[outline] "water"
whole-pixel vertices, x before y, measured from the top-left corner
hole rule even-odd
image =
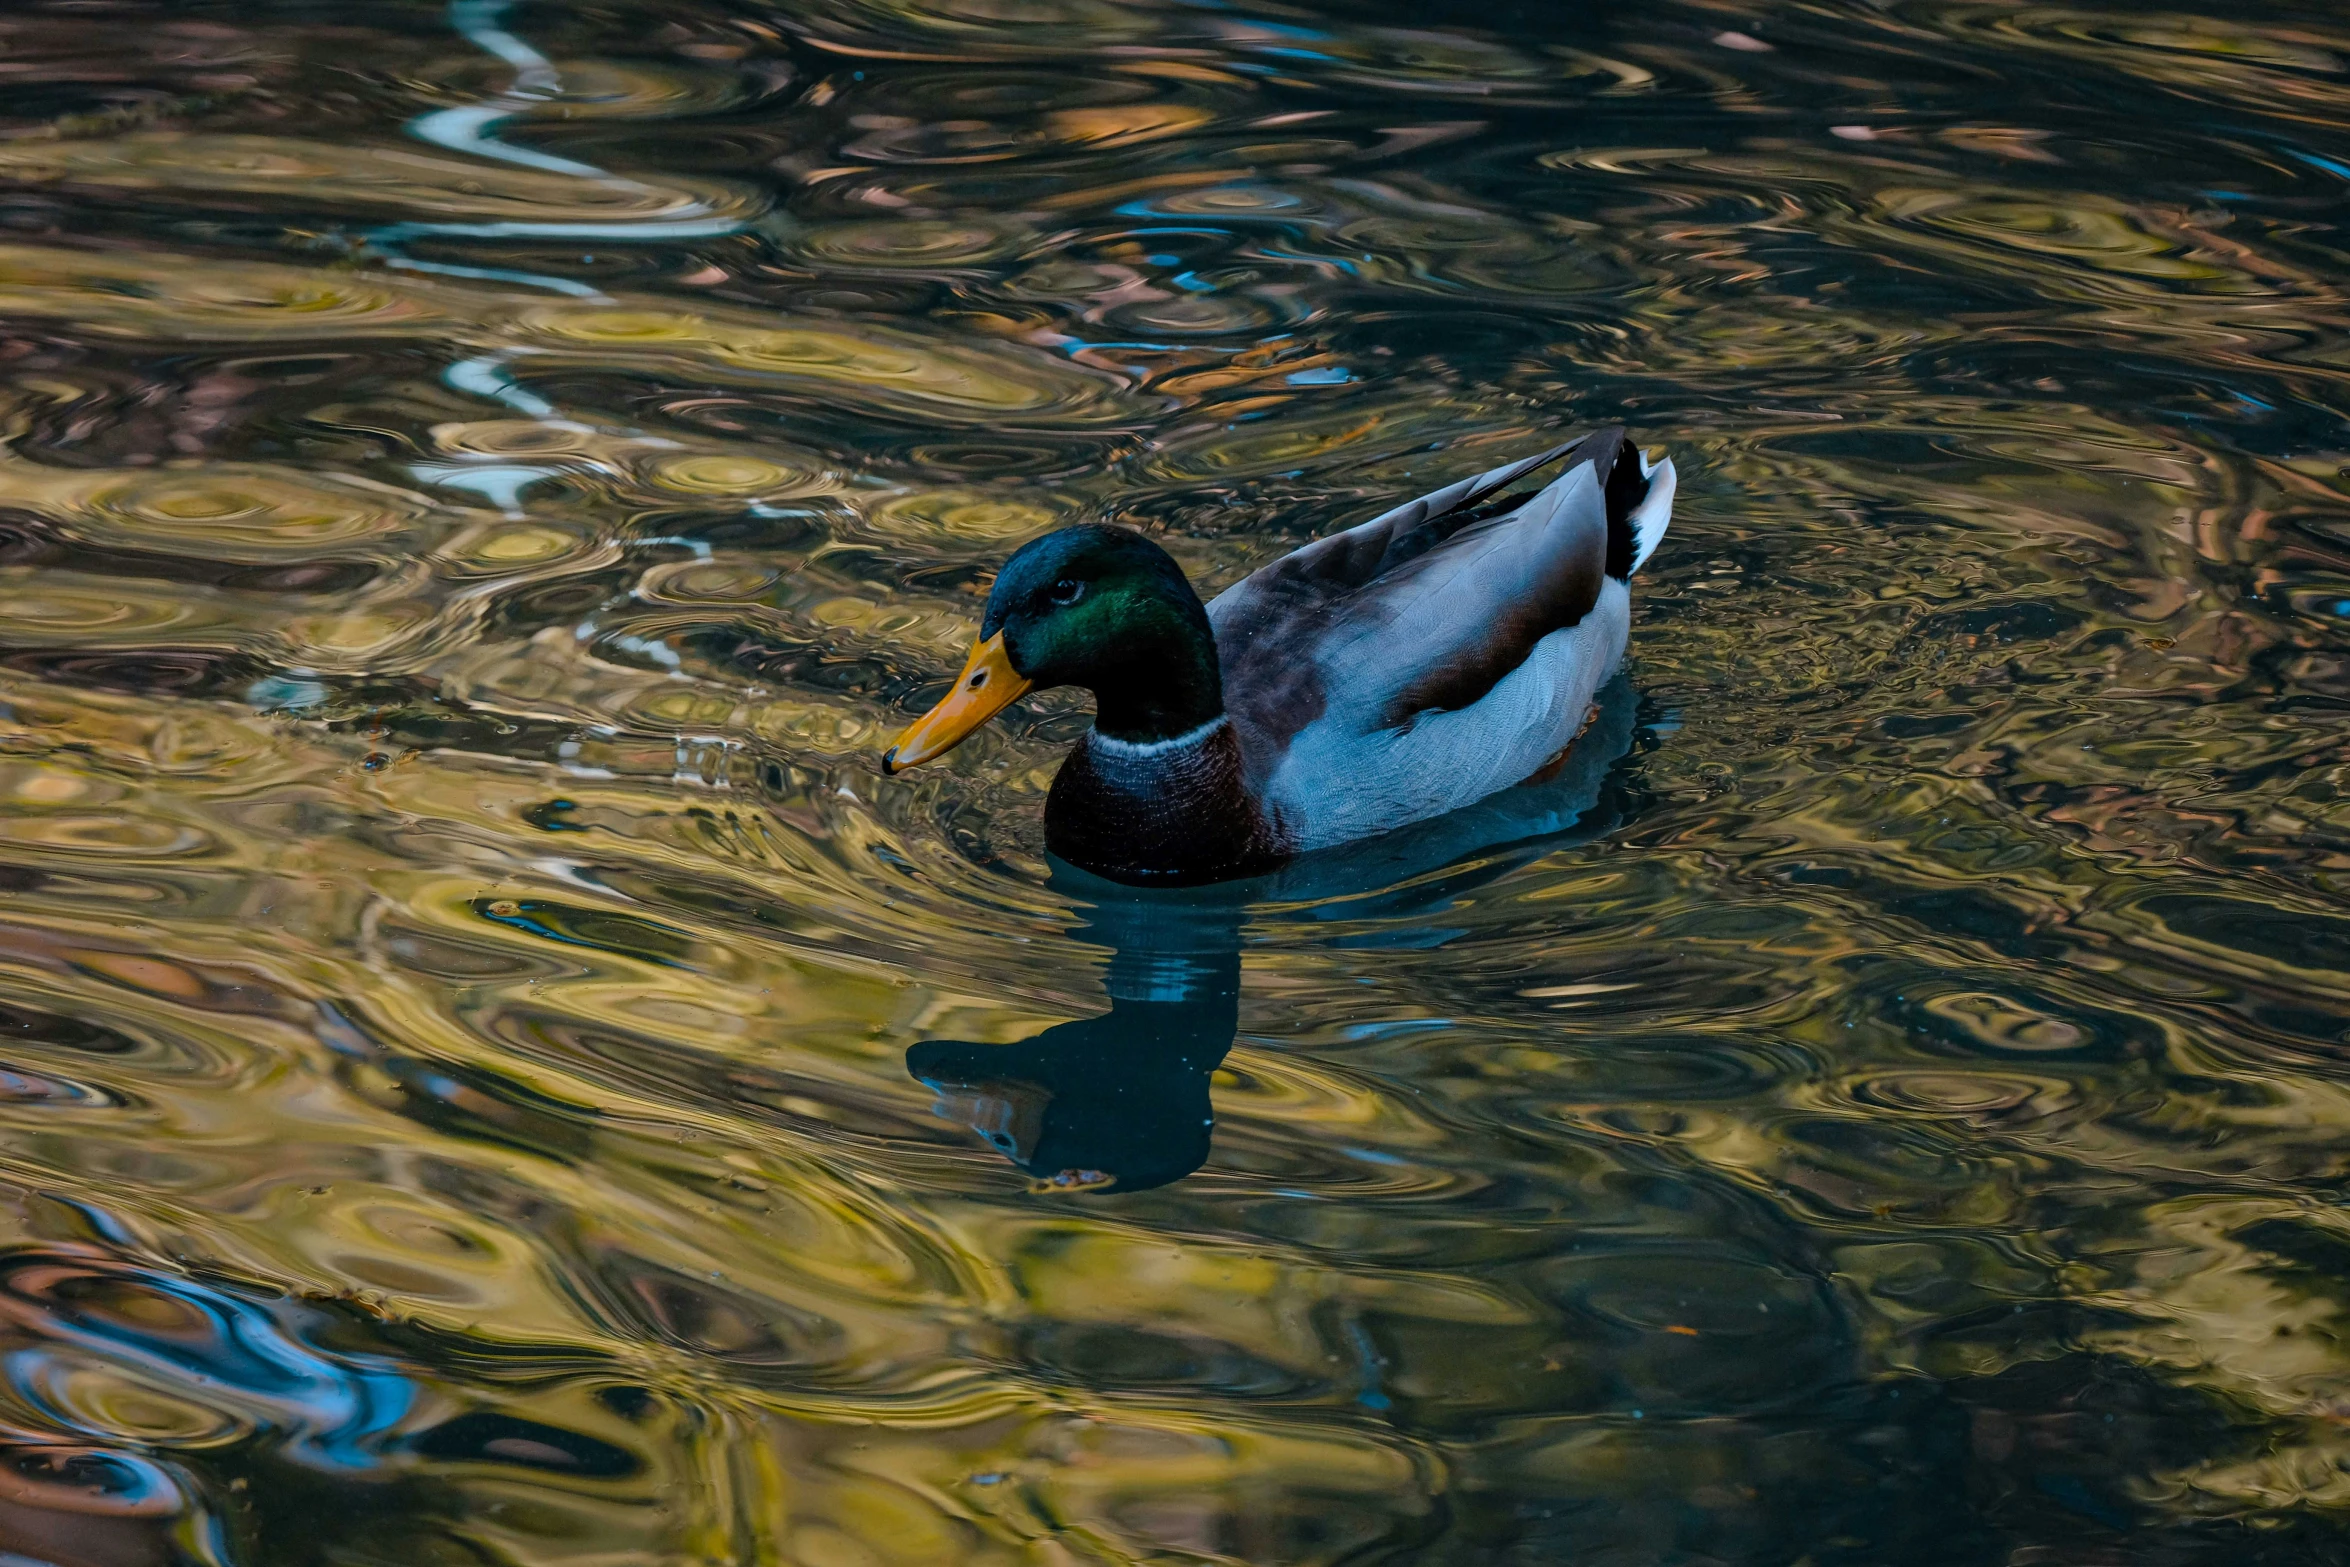
[[[2325,5],[1692,0],[1611,9],[1322,0],[621,0],[595,5],[22,0],[0,17],[0,1548],[57,1567],[693,1564],[2330,1564],[2350,1550],[2350,914],[2350,432],[2350,24]],[[994,564],[1041,528],[1098,516],[1149,527],[1211,588],[1331,527],[1596,422],[1623,420],[1683,474],[1674,532],[1639,581],[1629,674],[1560,778],[1255,887],[1140,904],[1044,862],[1042,794],[1083,702],[1036,697],[940,766],[885,780],[875,756],[960,661]]]

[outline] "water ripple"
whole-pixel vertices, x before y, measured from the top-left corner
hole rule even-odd
[[[1085,0],[892,0],[197,15],[143,1],[0,20],[0,1213],[0,1539],[60,1566],[181,1561],[1374,1561],[2334,1561],[2349,1520],[2340,1317],[2350,494],[2344,356],[2350,33],[2324,13],[1936,1],[1554,17],[1533,6],[1122,7]],[[1075,520],[1144,527],[1210,589],[1325,531],[1589,424],[1621,420],[1681,468],[1680,515],[1640,583],[1630,673],[1552,782],[1255,886],[1139,903],[1048,862],[1038,822],[1082,700],[1029,698],[938,768],[885,780],[873,753],[958,667],[1004,554]]]

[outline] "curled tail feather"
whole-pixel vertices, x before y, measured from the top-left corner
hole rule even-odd
[[[1649,559],[1668,531],[1677,476],[1669,458],[1652,465],[1632,442],[1625,439],[1606,478],[1605,493],[1609,533],[1607,572],[1612,578],[1627,579]]]

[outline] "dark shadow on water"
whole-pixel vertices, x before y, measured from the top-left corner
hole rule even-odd
[[[1376,941],[1353,937],[1348,944],[1422,948],[1441,945],[1458,934],[1441,916],[1466,888],[1500,878],[1536,857],[1601,835],[1621,819],[1608,805],[1613,781],[1636,745],[1638,698],[1621,674],[1601,692],[1597,716],[1554,773],[1438,819],[1361,843],[1309,855],[1265,877],[1198,889],[1137,891],[1055,861],[1052,886],[1076,900],[1075,940],[1105,952],[1109,1012],[1064,1023],[1010,1046],[935,1039],[908,1048],[907,1070],[939,1095],[935,1113],[968,1127],[1048,1189],[1139,1191],[1168,1184],[1197,1171],[1209,1156],[1213,1130],[1211,1080],[1237,1035],[1244,926],[1381,921]]]

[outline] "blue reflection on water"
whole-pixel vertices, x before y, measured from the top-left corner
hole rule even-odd
[[[0,1355],[0,1373],[16,1398],[66,1431],[107,1441],[124,1437],[60,1395],[78,1371],[101,1365],[282,1441],[277,1451],[296,1462],[337,1471],[371,1467],[417,1403],[416,1386],[387,1357],[324,1349],[311,1339],[333,1320],[321,1310],[285,1300],[260,1301],[111,1259],[33,1250],[0,1261],[0,1330],[22,1340]]]

